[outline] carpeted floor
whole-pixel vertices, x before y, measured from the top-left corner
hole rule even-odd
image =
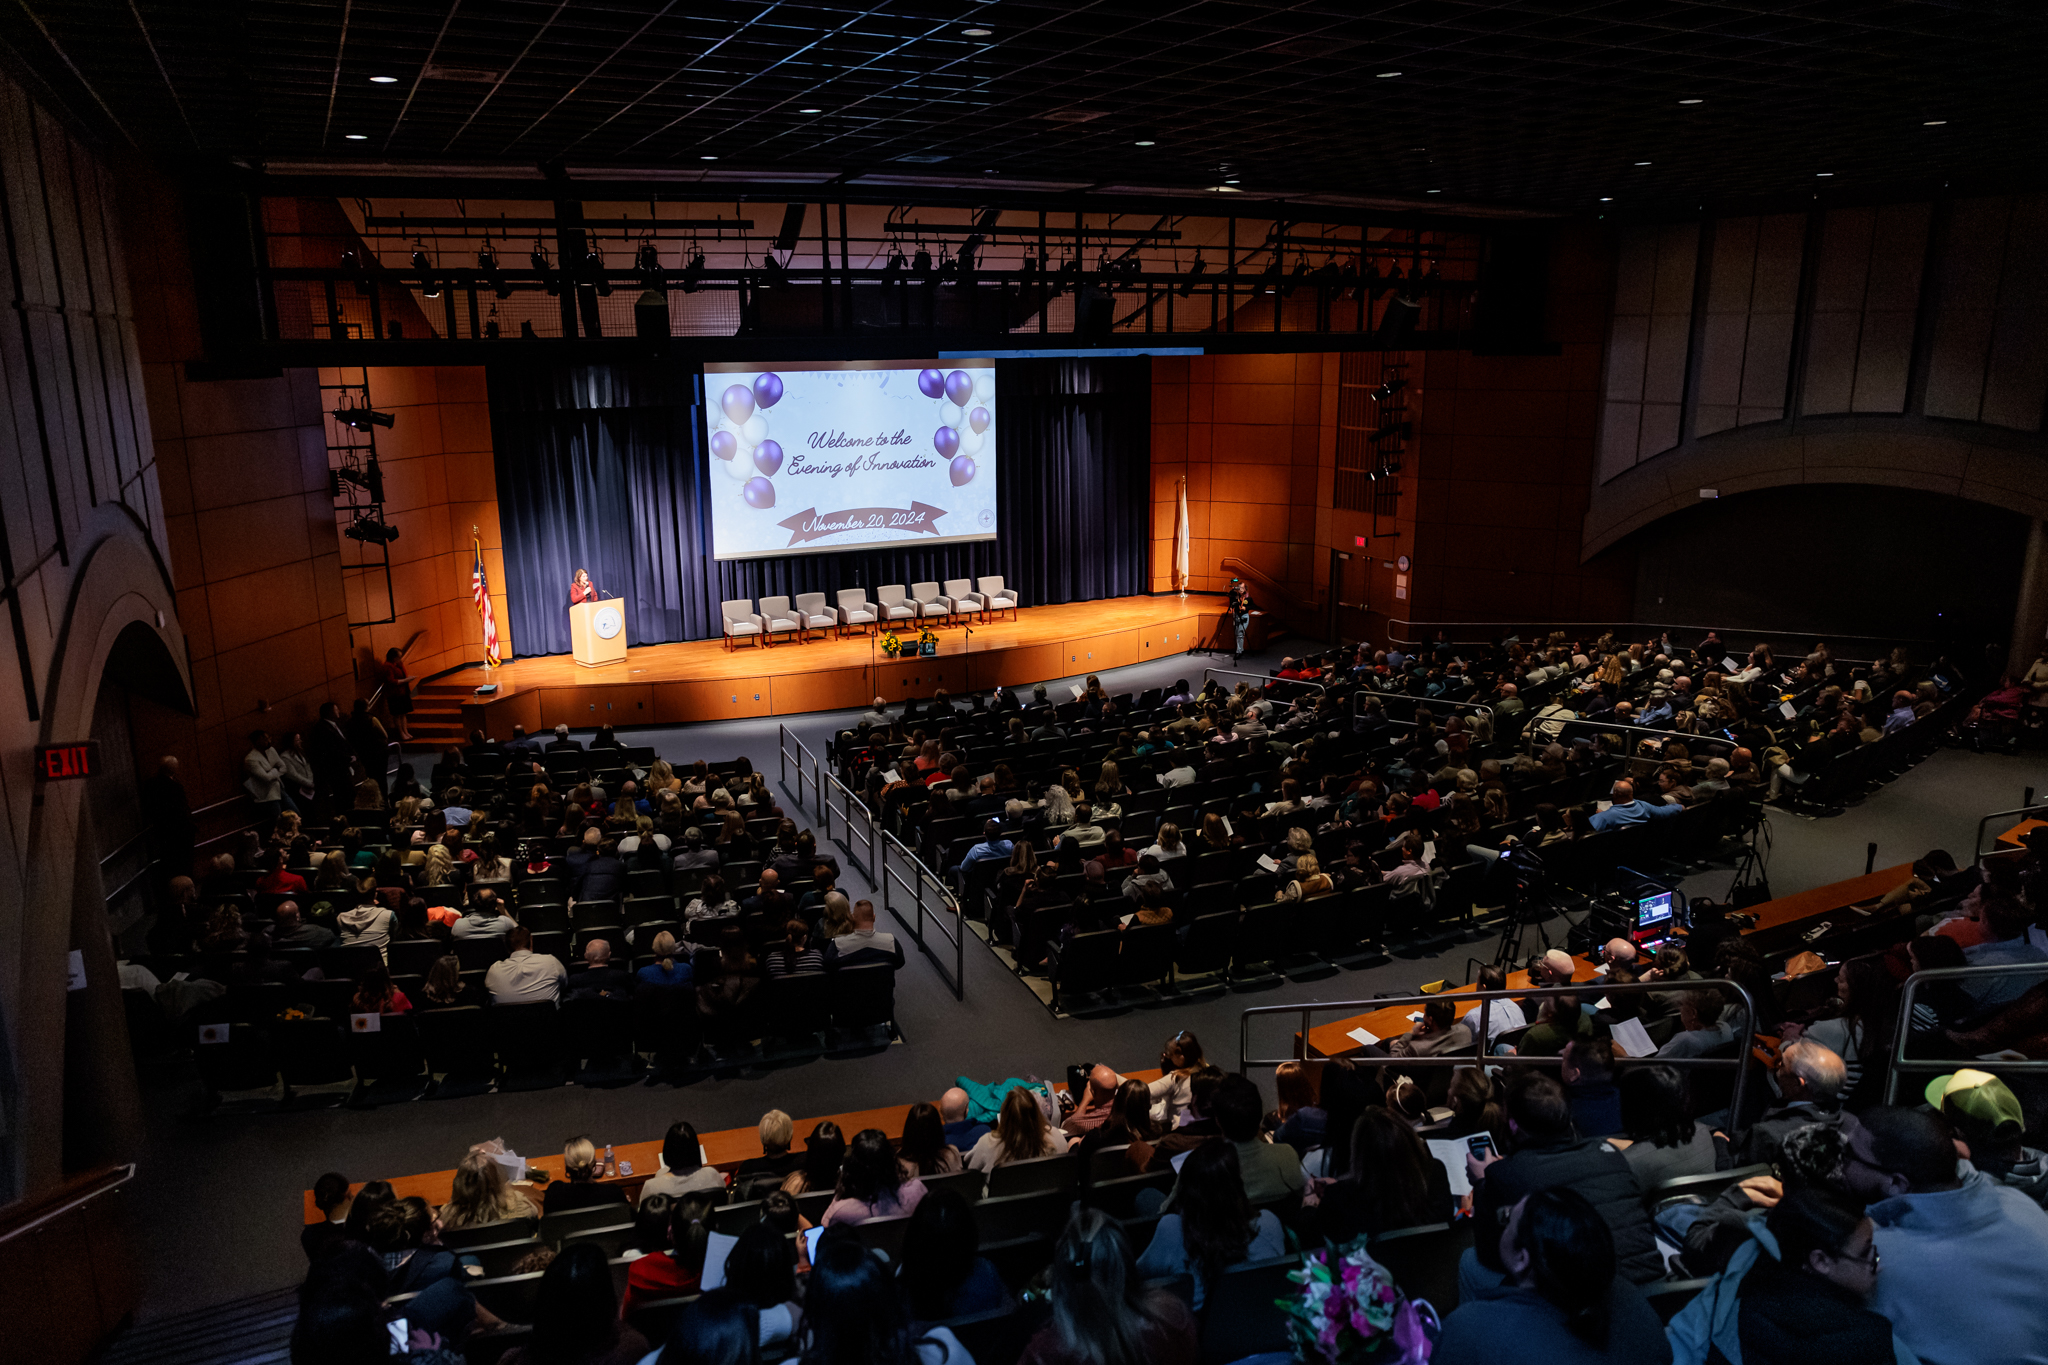
[[[1184,1027],[1201,1036],[1212,1060],[1234,1067],[1246,1008],[1368,999],[1436,979],[1469,980],[1469,959],[1491,960],[1496,943],[1485,941],[1308,983],[1097,1019],[1058,1020],[978,942],[967,945],[965,1000],[955,1000],[930,963],[912,957],[896,987],[902,1041],[881,1054],[845,1061],[821,1059],[780,1071],[701,1081],[684,1088],[566,1089],[392,1106],[368,1112],[333,1110],[193,1121],[181,1116],[192,1088],[182,1071],[145,1076],[148,1135],[134,1198],[142,1322],[296,1283],[304,1269],[297,1240],[301,1191],[330,1168],[359,1179],[451,1167],[472,1142],[499,1136],[522,1153],[545,1153],[580,1132],[602,1143],[652,1139],[678,1117],[710,1130],[747,1125],[772,1106],[801,1117],[933,1096],[956,1076],[1062,1075],[1066,1066],[1100,1060],[1131,1069],[1155,1064],[1162,1041]],[[1979,815],[2019,804],[2023,787],[2048,788],[2048,767],[2037,754],[2017,759],[1945,750],[1859,807],[1823,822],[1773,813],[1768,871],[1773,892],[1783,894],[1862,872],[1866,843],[1876,841],[1881,867],[1942,845],[1966,862]],[[776,721],[742,721],[634,734],[669,755],[748,756],[775,779]],[[1104,674],[1105,685],[1132,692],[1186,678],[1199,684],[1204,665],[1231,663],[1183,656]],[[1254,1021],[1250,1055],[1283,1056],[1299,1019],[1287,1014]],[[844,717],[795,717],[788,729],[817,752]],[[1732,874],[1724,870],[1689,879],[1688,893],[1720,895]],[[1281,657],[1277,648],[1243,666],[1259,673]]]

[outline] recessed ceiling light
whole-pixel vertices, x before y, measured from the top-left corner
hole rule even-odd
[[[345,134],[346,140],[357,140],[355,141],[367,140],[367,135],[357,133]]]
[[[801,114],[808,115],[815,115],[824,112],[821,108],[804,108],[797,111]]]
[[[370,83],[383,84],[391,84],[396,83],[398,78],[387,75],[377,75],[369,78]]]
[[[962,30],[962,35],[972,38],[983,38],[992,36],[993,30],[983,27],[973,27]]]
[[[1404,73],[1397,71],[1383,71],[1385,72],[1376,73],[1376,77],[1382,79],[1398,77]]]
[[[1934,127],[1945,126],[1948,120],[1929,120],[1924,122],[1922,126]]]
[[[1439,194],[1443,191],[1439,189],[1429,189],[1424,192],[1428,194]]]
[[[1229,185],[1235,185],[1239,184],[1239,178],[1233,177],[1224,178],[1224,184]]]
[[[1223,184],[1210,187],[1210,192],[1221,193],[1239,193],[1242,191],[1232,184]]]
[[[1690,98],[1677,101],[1681,105],[1699,105],[1703,103],[1703,99],[1697,98]]]
[[[1639,167],[1652,165],[1653,163],[1649,161],[1639,161],[1633,164]]]
[[[1150,147],[1156,145],[1155,141],[1151,140],[1136,140],[1133,145],[1140,147]]]
[[[1823,172],[1819,173],[1816,173],[1816,178],[1830,178],[1835,174],[1831,172]]]
[[[715,155],[705,154],[700,156],[700,160],[707,161],[715,161],[719,158]]]
[[[1599,198],[1599,202],[1613,202],[1612,196],[1604,196]]]

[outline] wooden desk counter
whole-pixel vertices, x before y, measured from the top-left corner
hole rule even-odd
[[[828,1120],[836,1124],[849,1142],[855,1133],[875,1127],[895,1138],[900,1135],[911,1104],[899,1105],[793,1120],[793,1149],[801,1152],[805,1138],[817,1124]],[[728,1174],[742,1162],[764,1155],[757,1125],[699,1134],[706,1162]],[[633,1165],[633,1175],[609,1177],[601,1183],[623,1185],[636,1200],[640,1184],[660,1171],[661,1139],[614,1145],[615,1160]],[[436,1210],[452,1196],[453,1169],[409,1176],[387,1177],[397,1198],[420,1197]],[[559,1151],[527,1158],[527,1166],[548,1171],[551,1181],[564,1178],[564,1159]],[[311,1189],[302,1192],[302,1220],[309,1225],[324,1218],[314,1201]],[[1152,1081],[1162,1074],[1157,1068],[1122,1073],[1126,1079]],[[538,1199],[543,1186],[517,1185]],[[363,1188],[360,1182],[351,1185],[352,1194]],[[595,1134],[601,1157],[603,1141]],[[1056,1089],[1066,1090],[1064,1083],[1056,1083]]]
[[[1390,1006],[1362,1015],[1349,1017],[1310,1029],[1308,1040],[1308,1055],[1313,1058],[1339,1058],[1359,1052],[1362,1045],[1349,1035],[1353,1029],[1363,1029],[1385,1042],[1408,1031],[1413,1025],[1407,1016],[1420,1007],[1414,1006]],[[1583,956],[1574,958],[1574,982],[1592,981],[1598,974],[1594,965]],[[1530,989],[1530,980],[1527,970],[1509,974],[1507,985],[1510,990]],[[1453,997],[1478,990],[1474,982],[1445,990],[1444,995]],[[1460,1018],[1478,1008],[1477,1000],[1458,1003]]]

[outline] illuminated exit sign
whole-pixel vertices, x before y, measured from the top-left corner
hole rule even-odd
[[[37,746],[35,752],[36,776],[39,782],[88,778],[98,770],[100,758],[98,741],[92,740]]]

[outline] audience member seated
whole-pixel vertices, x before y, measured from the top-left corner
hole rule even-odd
[[[812,943],[809,926],[801,916],[793,916],[783,925],[785,937],[782,943],[764,954],[763,964],[768,977],[775,978],[803,975],[821,975],[827,970],[827,958],[824,950]]]
[[[597,1157],[595,1145],[588,1136],[577,1136],[564,1145],[564,1180],[550,1182],[545,1190],[542,1207],[544,1213],[552,1214],[570,1210],[612,1204],[625,1208],[629,1202],[624,1185],[599,1184],[594,1178]]]
[[[634,978],[643,986],[663,990],[687,988],[693,984],[693,969],[689,960],[679,955],[679,946],[673,934],[663,931],[656,935],[648,950],[656,960],[639,969]]]
[[[387,968],[378,966],[366,970],[362,975],[352,1004],[355,1013],[387,1015],[402,1014],[412,1011],[412,1003],[392,982],[391,975]]]
[[[1503,1211],[1530,1193],[1567,1187],[1586,1198],[1607,1223],[1622,1276],[1637,1284],[1658,1279],[1663,1267],[1635,1178],[1623,1153],[1599,1137],[1581,1138],[1574,1130],[1567,1098],[1559,1081],[1542,1073],[1524,1072],[1509,1083],[1505,1107],[1512,1152],[1485,1157],[1467,1156],[1467,1171],[1474,1189],[1474,1215],[1482,1229],[1500,1226]],[[1495,1284],[1506,1268],[1491,1240],[1482,1237],[1460,1263],[1461,1298]]]
[[[1674,1359],[1660,1320],[1623,1269],[1609,1224],[1585,1196],[1568,1187],[1527,1192],[1500,1210],[1507,1215],[1504,1226],[1481,1217],[1476,1229],[1501,1228],[1497,1236],[1481,1237],[1504,1272],[1501,1281],[1461,1291],[1459,1307],[1447,1316],[1431,1365],[1492,1365],[1506,1354],[1517,1360],[1556,1365],[1661,1365]]]
[[[1300,1193],[1306,1183],[1301,1161],[1293,1147],[1266,1141],[1260,1131],[1264,1104],[1256,1086],[1248,1077],[1228,1073],[1218,1085],[1212,1102],[1213,1116],[1222,1135],[1236,1150],[1247,1199],[1253,1204],[1263,1206],[1288,1202]]]
[[[1559,1056],[1572,1041],[1593,1039],[1595,1027],[1592,1017],[1581,1009],[1579,997],[1574,993],[1542,998],[1537,1005],[1536,1018],[1514,1046],[1515,1055]]]
[[[899,971],[905,964],[904,950],[891,934],[875,930],[875,910],[871,901],[863,898],[852,905],[853,931],[832,941],[837,967],[843,968],[884,962]]]
[[[1160,1063],[1162,1075],[1150,1084],[1155,1121],[1168,1128],[1173,1127],[1190,1104],[1192,1077],[1204,1064],[1204,1054],[1199,1038],[1184,1028],[1168,1040],[1162,1049]]]
[[[923,1324],[996,1312],[1015,1302],[991,1261],[979,1255],[979,1238],[970,1205],[961,1195],[948,1189],[928,1193],[918,1204],[905,1232],[897,1277],[914,1329]]]
[[[1881,1365],[1915,1358],[1909,1350],[1901,1350],[1889,1321],[1864,1306],[1882,1270],[1874,1246],[1874,1226],[1860,1206],[1822,1188],[1791,1189],[1772,1207],[1729,1263],[1668,1325],[1675,1365],[1705,1365],[1718,1356],[1747,1365]]]
[[[433,1348],[393,1351],[383,1303],[391,1280],[383,1256],[363,1243],[349,1242],[311,1268],[299,1294],[298,1315],[291,1334],[290,1359],[300,1365],[351,1365],[355,1362],[411,1361],[419,1365],[451,1365],[462,1359],[460,1353]],[[495,1326],[498,1320],[476,1307],[458,1281],[444,1278],[415,1304],[458,1336],[472,1325]],[[471,1306],[469,1317],[459,1317],[459,1305],[466,1300]],[[435,1339],[425,1334],[410,1341],[413,1346]],[[443,1313],[450,1306],[458,1312]]]
[[[1323,1147],[1327,1139],[1328,1114],[1317,1102],[1315,1072],[1299,1061],[1287,1061],[1278,1065],[1275,1075],[1276,1109],[1273,1115],[1273,1142],[1293,1147],[1298,1155],[1304,1157],[1312,1150]]]
[[[395,912],[377,901],[368,901],[341,911],[336,917],[338,939],[342,946],[371,946],[385,952],[397,936],[398,922]]]
[[[830,1120],[816,1124],[807,1138],[802,1162],[784,1179],[781,1189],[788,1194],[795,1195],[836,1189],[840,1170],[847,1152],[847,1144],[838,1126]]]
[[[1287,1242],[1279,1219],[1270,1209],[1254,1212],[1246,1196],[1235,1147],[1227,1141],[1209,1141],[1194,1149],[1182,1165],[1170,1210],[1161,1217],[1147,1249],[1136,1264],[1139,1275],[1150,1280],[1192,1275],[1194,1282],[1193,1307],[1200,1312],[1208,1289],[1224,1269],[1247,1260],[1264,1260],[1284,1253]]]
[[[709,1228],[706,1220],[715,1200],[701,1193],[671,1199],[668,1249],[639,1257],[628,1265],[627,1288],[620,1307],[621,1315],[629,1318],[641,1305],[689,1293],[698,1283],[702,1273]]]
[[[725,1180],[718,1168],[706,1163],[699,1136],[691,1123],[679,1120],[671,1124],[664,1137],[660,1158],[661,1170],[647,1180],[642,1187],[642,1199],[650,1192],[663,1194],[673,1198],[702,1193],[719,1193],[725,1189]]]
[[[819,1239],[816,1258],[807,1280],[803,1308],[805,1343],[802,1360],[831,1365],[973,1365],[973,1360],[948,1327],[934,1326],[913,1338],[904,1294],[883,1260],[870,1253],[850,1228],[827,1228]]]
[[[300,907],[295,901],[287,900],[279,904],[274,913],[275,926],[271,939],[273,946],[279,949],[305,949],[320,950],[333,945],[337,941],[334,931],[322,926],[303,921]]]
[[[1019,1086],[1008,1092],[1002,1103],[995,1128],[983,1135],[967,1154],[966,1165],[970,1169],[986,1172],[1004,1165],[1065,1153],[1069,1144],[1065,1134],[1052,1127],[1032,1090]]]
[[[1078,1136],[1099,1127],[1110,1118],[1118,1098],[1122,1078],[1107,1064],[1098,1064],[1089,1071],[1086,1085],[1077,1102],[1061,1124],[1062,1130],[1071,1136]]]
[[[455,1170],[449,1202],[441,1208],[434,1226],[441,1232],[457,1231],[532,1215],[538,1211],[525,1193],[512,1187],[506,1177],[504,1167],[486,1153],[473,1151],[465,1155]]]
[[[939,1103],[940,1113],[948,1143],[963,1153],[970,1151],[991,1129],[990,1125],[971,1116],[971,1098],[964,1089],[953,1087],[944,1092]]]
[[[1839,1098],[1847,1076],[1840,1058],[1818,1043],[1802,1039],[1786,1043],[1780,1051],[1773,1077],[1781,1103],[1765,1110],[1751,1126],[1737,1134],[1732,1144],[1737,1165],[1776,1164],[1780,1144],[1789,1133],[1816,1122],[1833,1124],[1839,1121]]]
[[[584,945],[585,970],[569,977],[570,988],[565,999],[632,999],[635,977],[628,970],[611,965],[612,949],[610,940],[595,936]]]
[[[725,1263],[725,1286],[713,1295],[730,1296],[752,1308],[756,1317],[755,1341],[765,1360],[775,1360],[788,1353],[801,1327],[802,1317],[797,1279],[799,1257],[798,1240],[785,1235],[774,1217],[762,1217],[747,1228],[729,1250]]]
[[[910,1106],[896,1151],[905,1178],[953,1174],[965,1168],[963,1154],[947,1140],[939,1108],[929,1102],[919,1102]]]
[[[1446,1168],[1424,1146],[1412,1127],[1381,1106],[1367,1109],[1356,1121],[1350,1135],[1347,1174],[1338,1180],[1316,1182],[1312,1221],[1327,1242],[1333,1245],[1400,1229],[1448,1222],[1456,1212]]]
[[[1870,1308],[1890,1320],[1899,1340],[1927,1365],[1959,1365],[1963,1362],[2021,1362],[2037,1357],[2048,1338],[2048,1295],[2041,1294],[2041,1269],[2048,1264],[2048,1213],[2018,1190],[2007,1187],[1957,1157],[1952,1129],[1938,1115],[1922,1110],[1878,1107],[1840,1121],[1847,1157],[1841,1172],[1852,1194],[1865,1201],[1876,1228],[1873,1251],[1884,1267],[1870,1296]]]
[[[1583,1136],[1607,1136],[1620,1132],[1622,1128],[1620,1100],[1614,1077],[1615,1072],[1612,1047],[1605,1039],[1576,1039],[1567,1044],[1561,1056],[1560,1080],[1564,1086],[1576,1129]]]
[[[1666,1180],[1727,1169],[1727,1157],[1710,1129],[1692,1119],[1684,1077],[1678,1069],[1665,1065],[1635,1066],[1623,1072],[1618,1083],[1619,1137],[1612,1144],[1621,1148],[1640,1188],[1648,1192]]]
[[[489,993],[475,981],[463,981],[460,959],[451,953],[435,960],[421,989],[421,1008],[437,1009],[461,1006],[481,1006],[489,1003]]]
[[[1611,804],[1607,810],[1594,813],[1587,822],[1590,829],[1596,833],[1611,829],[1647,823],[1651,820],[1677,815],[1684,808],[1675,804],[1645,802],[1637,799],[1634,783],[1626,779],[1614,783],[1611,792]]]
[[[1965,1069],[1933,1079],[1925,1089],[1925,1098],[1948,1121],[1958,1137],[1969,1149],[1969,1160],[1979,1170],[2008,1187],[2017,1189],[2038,1203],[2048,1203],[2048,1153],[2026,1146],[2022,1140],[2027,1126],[2025,1110],[2012,1089],[2000,1077],[1975,1069]]]
[[[1119,1222],[1102,1211],[1083,1207],[1073,1213],[1053,1252],[1048,1279],[1053,1319],[1026,1344],[1019,1365],[1194,1365],[1198,1352],[1195,1323],[1184,1302],[1168,1291],[1146,1291]]]
[[[1681,1028],[1656,1052],[1658,1057],[1695,1058],[1705,1056],[1725,1048],[1734,1041],[1736,1027],[1744,1021],[1741,1005],[1729,1003],[1717,987],[1696,987],[1679,993],[1678,1009]]]
[[[905,1176],[887,1135],[878,1129],[865,1129],[855,1135],[841,1166],[833,1200],[820,1219],[822,1226],[863,1222],[873,1218],[899,1217],[913,1213],[927,1191],[920,1178]]]
[[[346,1229],[346,1221],[352,1200],[346,1175],[329,1171],[318,1178],[313,1187],[314,1202],[322,1215],[322,1221],[305,1225],[300,1234],[301,1245],[309,1262],[318,1261],[349,1239]]]
[[[452,926],[451,933],[455,939],[484,938],[507,935],[516,927],[515,921],[505,912],[503,903],[496,893],[488,890],[479,890],[473,896],[469,910]]]
[[[776,1189],[801,1163],[801,1155],[792,1152],[793,1122],[787,1113],[777,1109],[764,1114],[758,1124],[758,1134],[764,1155],[743,1160],[732,1172],[732,1189],[736,1200],[757,1198],[771,1189]]]
[[[592,1243],[566,1245],[549,1264],[534,1295],[532,1336],[500,1357],[502,1365],[630,1365],[647,1355],[650,1345],[638,1330],[620,1320],[619,1303],[603,1248]]]
[[[491,965],[485,974],[485,986],[496,1006],[554,1002],[567,976],[566,967],[553,955],[533,952],[531,931],[515,926],[507,937],[509,956]]]
[[[1428,1057],[1470,1049],[1474,1041],[1470,1027],[1457,1017],[1456,1001],[1440,995],[1422,1006],[1422,1017],[1409,1032],[1389,1041],[1387,1049],[1391,1055]]]

